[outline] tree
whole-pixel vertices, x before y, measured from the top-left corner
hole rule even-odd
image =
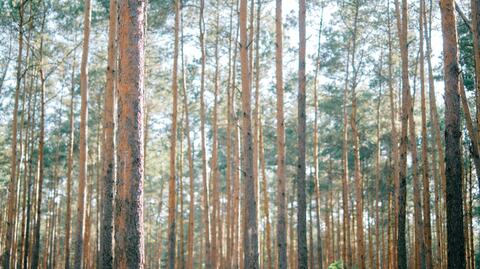
[[[177,105],[178,85],[177,76],[178,54],[178,48],[180,12],[180,0],[175,0],[175,14],[174,37],[174,50],[172,74],[172,95],[173,99],[172,110],[172,123],[170,135],[170,158],[169,181],[168,226],[168,266],[170,269],[174,269],[175,265],[175,229],[176,223],[175,219],[176,205],[176,169],[175,169],[176,153],[177,120]]]
[[[119,48],[118,113],[118,142],[117,157],[118,163],[115,206],[115,253],[114,268],[144,268],[145,261],[144,252],[143,210],[144,150],[143,102],[144,86],[144,12],[144,2],[140,1],[127,2],[121,0],[119,7],[119,22],[118,26]]]
[[[100,262],[99,266],[102,268],[113,268],[113,226],[114,222],[113,215],[114,204],[115,164],[115,157],[114,126],[115,122],[114,118],[115,84],[116,77],[115,77],[117,54],[116,40],[117,32],[117,4],[116,0],[110,0],[109,30],[108,51],[107,81],[105,90],[104,103],[102,149],[103,160],[102,181],[102,204],[101,223],[100,250]]]
[[[458,268],[465,268],[465,248],[463,228],[462,183],[462,157],[460,140],[461,136],[460,125],[460,108],[459,85],[459,69],[458,58],[457,35],[454,2],[453,0],[442,0],[440,3],[443,39],[445,95],[445,152],[446,174],[446,199],[447,221],[447,241],[448,257],[447,264],[449,269]]]
[[[241,61],[242,101],[242,171],[244,187],[244,207],[245,225],[243,233],[244,263],[245,268],[259,268],[258,261],[258,245],[257,222],[257,204],[254,185],[255,181],[253,173],[253,148],[251,110],[251,94],[249,72],[248,46],[246,21],[247,15],[247,0],[240,0],[239,20],[240,28],[240,57]]]
[[[285,128],[283,98],[284,94],[283,83],[283,47],[282,18],[282,0],[276,0],[275,25],[275,29],[276,37],[275,41],[276,47],[275,51],[276,81],[276,95],[277,99],[276,110],[276,124],[277,136],[276,140],[277,148],[277,176],[278,180],[277,205],[278,209],[277,226],[277,239],[278,251],[277,256],[279,269],[283,269],[287,268],[287,242],[286,235],[287,229],[286,220],[287,216],[286,209],[286,187],[285,164]]]
[[[397,21],[397,28],[401,54],[402,70],[402,102],[401,125],[399,172],[399,181],[397,197],[398,202],[398,216],[397,257],[398,269],[407,269],[406,227],[406,199],[407,157],[407,146],[409,103],[409,93],[410,89],[409,82],[408,57],[408,46],[407,42],[408,28],[408,6],[406,0],[402,0],[401,13],[400,10],[400,5],[398,0],[395,1],[395,6]]]
[[[19,13],[18,51],[16,71],[15,101],[14,106],[12,124],[12,138],[10,168],[11,169],[8,190],[7,228],[5,239],[5,247],[3,255],[3,262],[4,268],[9,268],[12,252],[12,244],[14,232],[14,209],[17,190],[16,189],[17,185],[16,181],[17,155],[17,139],[18,117],[19,98],[20,92],[22,73],[22,62],[23,40],[23,26],[24,2],[20,1],[18,4]]]
[[[87,105],[88,101],[88,58],[90,34],[91,8],[91,0],[85,0],[84,21],[84,30],[80,77],[81,105],[80,137],[79,176],[77,207],[77,220],[75,248],[74,268],[79,269],[83,268],[83,246],[85,222],[85,211],[86,195],[85,190],[86,186],[87,168],[88,143],[87,139],[88,131],[88,109]]]
[[[308,268],[307,230],[306,225],[306,208],[305,177],[306,173],[305,162],[305,150],[306,128],[306,100],[305,87],[306,83],[305,68],[306,43],[305,34],[306,30],[305,23],[305,17],[306,13],[305,0],[299,0],[299,55],[298,78],[298,93],[297,97],[298,107],[298,124],[297,128],[298,136],[298,153],[297,176],[297,201],[298,205],[297,218],[298,258],[298,266],[300,269],[304,269]]]

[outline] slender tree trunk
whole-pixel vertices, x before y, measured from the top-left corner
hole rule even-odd
[[[297,236],[298,240],[297,244],[298,258],[298,268],[303,269],[308,268],[307,228],[306,225],[306,198],[305,187],[306,183],[305,176],[305,156],[306,122],[306,94],[305,89],[306,83],[305,66],[306,44],[305,34],[306,30],[305,23],[305,17],[306,13],[305,0],[299,0],[299,55],[298,78],[298,93],[297,97],[298,107],[298,124],[297,128],[298,136],[298,143],[297,178],[297,201],[298,205],[297,218]]]
[[[12,128],[12,138],[10,168],[11,169],[10,178],[8,189],[8,203],[6,228],[5,245],[3,256],[3,265],[6,269],[10,268],[10,263],[12,252],[12,244],[14,233],[15,214],[14,209],[16,199],[17,187],[16,177],[17,171],[17,128],[19,99],[22,75],[22,62],[23,40],[23,26],[24,4],[23,0],[18,2],[19,16],[19,22],[18,27],[19,31],[18,36],[18,51],[16,73],[16,82],[13,113]]]
[[[439,123],[439,118],[436,105],[436,101],[434,83],[433,67],[431,61],[432,50],[431,45],[431,39],[432,1],[430,1],[430,7],[428,25],[427,24],[427,15],[425,11],[424,16],[424,27],[425,31],[424,34],[426,42],[428,74],[429,80],[429,94],[430,116],[430,120],[433,126],[432,131],[432,135],[434,136],[436,149],[438,153],[438,161],[440,176],[440,184],[435,183],[434,186],[443,186],[439,190],[435,189],[435,203],[437,246],[437,262],[440,268],[444,268],[443,265],[447,262],[443,258],[444,249],[442,228],[443,226],[443,216],[441,208],[444,188],[443,188],[445,180],[445,161],[443,147],[441,139],[441,133]],[[434,168],[438,164],[433,160]]]
[[[74,54],[72,63],[71,82],[71,86],[70,93],[71,97],[69,107],[70,110],[69,115],[69,138],[67,168],[67,198],[66,196],[67,204],[65,222],[65,240],[64,244],[65,256],[65,269],[70,269],[70,246],[71,224],[71,202],[72,184],[73,162],[74,132],[74,111],[75,85],[75,67],[76,63]]]
[[[276,121],[277,137],[276,141],[277,147],[277,176],[278,180],[277,199],[278,216],[277,219],[277,239],[278,251],[277,256],[279,269],[287,269],[287,238],[286,234],[287,230],[286,220],[287,216],[286,210],[287,208],[286,201],[285,150],[285,127],[283,107],[283,97],[284,93],[283,84],[283,38],[282,27],[283,23],[282,16],[282,0],[276,0],[275,26],[276,38],[275,63],[276,69],[276,95],[277,99],[276,110]]]
[[[190,134],[189,106],[188,102],[188,98],[186,90],[186,79],[184,59],[183,46],[183,37],[182,40],[181,46],[182,54],[182,91],[184,96],[183,101],[184,108],[185,112],[185,127],[184,129],[187,140],[187,147],[189,178],[189,197],[190,201],[189,206],[188,229],[187,244],[187,254],[186,269],[193,269],[193,254],[194,236],[195,214],[195,203],[194,205],[195,197],[195,184],[193,156],[192,148],[192,144]],[[183,36],[183,22],[182,24],[182,38]]]
[[[175,15],[174,38],[174,53],[173,58],[172,81],[172,94],[173,98],[172,111],[172,125],[170,135],[170,158],[169,181],[169,200],[168,206],[169,210],[168,217],[168,268],[174,269],[175,265],[175,248],[176,240],[175,233],[176,223],[175,219],[176,205],[176,173],[175,169],[176,151],[177,121],[177,89],[178,87],[177,76],[179,32],[180,10],[180,0],[175,0]]]
[[[118,26],[119,48],[118,113],[118,142],[117,157],[118,161],[115,208],[115,252],[114,267],[124,269],[129,268],[144,268],[144,253],[143,214],[144,146],[143,106],[144,80],[144,6],[145,2],[131,2],[121,1],[119,11],[119,22]]]
[[[266,163],[265,165],[264,146],[264,138],[261,117],[260,115],[259,122],[260,122],[259,127],[259,143],[260,143],[259,147],[260,161],[262,174],[262,178],[264,206],[265,228],[265,241],[267,264],[264,268],[269,268],[269,269],[273,268],[273,261],[271,249],[272,249],[271,238],[270,213],[269,215],[269,198],[267,177],[265,169]]]
[[[113,217],[114,199],[115,169],[115,152],[114,131],[115,125],[114,114],[116,70],[116,60],[117,56],[116,49],[117,21],[117,4],[116,0],[110,0],[109,31],[108,49],[107,80],[104,99],[103,124],[102,149],[103,161],[102,180],[102,206],[101,223],[100,248],[100,262],[99,266],[104,269],[113,268],[113,227],[114,221]]]
[[[200,0],[199,19],[199,29],[200,33],[199,37],[201,54],[201,71],[200,94],[200,102],[201,132],[201,140],[202,162],[202,172],[203,192],[202,196],[203,208],[202,216],[203,215],[205,243],[205,262],[206,268],[212,268],[211,257],[210,235],[209,214],[209,205],[208,196],[207,177],[206,150],[205,127],[205,103],[204,99],[205,83],[205,67],[206,57],[204,36],[205,36],[204,10],[205,2],[204,0]]]
[[[426,113],[425,77],[424,48],[424,25],[425,1],[421,0],[420,3],[419,39],[420,55],[420,69],[421,91],[421,107],[422,129],[422,157],[423,165],[422,169],[423,189],[423,201],[424,231],[425,265],[427,269],[431,269],[433,267],[432,262],[432,248],[431,243],[432,239],[431,234],[430,205],[430,183],[429,172],[428,149]]]
[[[318,35],[318,45],[317,52],[313,85],[314,101],[314,120],[313,143],[313,154],[314,176],[315,205],[316,214],[317,246],[317,253],[318,257],[316,261],[318,265],[319,269],[323,269],[323,263],[322,242],[321,238],[320,217],[320,198],[319,181],[318,144],[318,95],[317,91],[318,75],[320,67],[320,58],[321,40],[323,24],[323,6],[322,9],[322,13],[320,21],[320,25]],[[343,253],[346,253],[345,249],[346,245],[344,240],[343,243],[344,249]],[[315,256],[312,248],[311,250],[312,256],[313,258]],[[346,256],[342,256],[345,262],[346,260]],[[315,258],[314,260],[313,264],[315,264]]]
[[[348,94],[349,74],[350,44],[348,44],[346,64],[345,81],[344,91],[343,96],[343,122],[342,139],[343,137],[342,146],[342,194],[343,212],[343,216],[344,244],[346,245],[345,250],[345,262],[348,268],[351,268],[353,264],[352,256],[353,256],[352,252],[350,234],[349,195],[349,189],[348,160],[348,119],[347,104]]]
[[[40,131],[38,151],[38,192],[36,204],[36,210],[35,214],[36,222],[33,233],[33,238],[32,259],[31,268],[34,269],[38,268],[39,264],[40,247],[41,215],[41,208],[43,188],[44,172],[44,161],[45,115],[45,79],[43,57],[43,34],[40,40],[40,63],[39,68],[41,97],[40,104]],[[46,15],[46,11],[45,9],[43,16],[41,29],[41,33],[43,33],[45,24]]]
[[[380,209],[379,207],[380,193],[380,185],[381,181],[380,168],[381,155],[380,142],[380,131],[381,127],[380,116],[380,111],[382,96],[382,85],[380,85],[378,97],[376,116],[376,139],[375,162],[375,204],[375,246],[375,265],[373,264],[370,265],[371,267],[380,268],[380,239],[379,241],[380,233],[380,223],[381,221],[379,213]],[[382,53],[380,63],[380,69],[379,74],[381,78],[383,64],[382,60],[383,55]]]
[[[247,11],[247,0],[240,0],[240,45],[242,87],[242,137],[243,141],[242,146],[242,155],[243,167],[242,172],[244,180],[244,199],[245,221],[245,230],[243,231],[244,261],[245,268],[259,268],[258,261],[258,246],[257,223],[257,203],[255,195],[253,168],[254,164],[253,155],[252,126],[250,98],[251,100],[251,92],[249,76],[249,65],[247,31],[246,23]]]
[[[425,264],[424,233],[422,213],[421,196],[420,184],[418,176],[418,159],[415,126],[415,122],[413,117],[414,113],[414,102],[413,97],[409,95],[409,125],[410,145],[410,149],[412,160],[412,182],[413,186],[414,218],[414,223],[415,245],[414,243],[415,251],[415,268],[420,268],[424,269],[426,265]]]
[[[462,164],[460,118],[459,76],[458,52],[457,43],[457,36],[454,4],[454,0],[441,0],[440,3],[443,39],[445,90],[445,150],[446,176],[447,237],[448,260],[447,263],[449,269],[458,268],[465,268],[465,250],[463,230],[463,216],[462,197],[461,193],[462,187]]]
[[[408,9],[407,0],[402,0],[401,13],[400,8],[399,0],[395,0],[395,6],[397,21],[397,26],[402,62],[402,112],[401,120],[402,124],[400,144],[399,177],[398,208],[398,214],[397,259],[399,269],[407,269],[407,260],[406,231],[406,199],[407,157],[408,114],[409,114],[408,100],[410,88],[409,84],[408,63],[408,46],[407,42],[408,28]]]
[[[212,251],[212,268],[218,268],[219,244],[221,240],[218,235],[220,216],[217,214],[220,206],[219,193],[220,192],[219,185],[218,151],[218,123],[217,125],[218,117],[218,106],[219,84],[219,57],[218,53],[219,31],[219,2],[217,1],[216,11],[215,28],[215,50],[214,55],[215,61],[214,90],[212,129],[212,157],[211,161],[212,179],[212,205],[211,229],[212,237],[211,243]]]
[[[77,206],[77,224],[75,248],[74,269],[82,269],[84,265],[83,256],[83,251],[85,220],[85,211],[86,195],[85,190],[86,186],[87,168],[88,144],[87,140],[88,134],[88,62],[89,42],[90,32],[91,10],[91,0],[85,0],[84,21],[84,30],[83,47],[81,65],[81,112],[80,133],[80,137],[79,178]]]

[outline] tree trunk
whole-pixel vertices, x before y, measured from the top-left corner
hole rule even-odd
[[[100,247],[100,267],[106,269],[113,268],[113,228],[114,220],[113,220],[115,172],[115,155],[114,126],[115,122],[114,117],[115,109],[114,105],[115,101],[116,60],[117,56],[116,50],[117,24],[117,4],[116,0],[110,0],[108,55],[107,71],[106,73],[107,81],[104,99],[103,124],[102,147],[103,162],[102,179],[102,205],[101,224]]]
[[[277,256],[279,269],[287,269],[287,238],[286,234],[287,230],[286,220],[287,216],[286,209],[286,197],[285,154],[285,127],[283,107],[283,97],[284,93],[283,84],[283,56],[282,9],[282,0],[276,0],[275,24],[276,40],[275,60],[276,72],[276,95],[277,99],[276,106],[276,121],[277,137],[276,141],[277,147],[277,176],[278,180],[277,197],[278,216],[277,219],[277,239],[278,251]]]
[[[245,268],[259,268],[258,261],[258,246],[257,223],[257,204],[254,185],[255,181],[253,173],[253,150],[251,112],[251,93],[249,75],[248,43],[246,22],[247,12],[247,0],[240,0],[240,44],[242,90],[242,137],[243,141],[242,146],[242,155],[243,167],[242,172],[244,180],[244,199],[245,221],[245,229],[243,232],[244,240],[243,244],[244,248],[244,264]]]
[[[422,129],[422,157],[423,165],[422,169],[423,189],[423,201],[424,231],[425,265],[427,269],[431,269],[433,267],[432,262],[432,248],[431,243],[432,239],[431,234],[430,205],[430,179],[429,172],[428,149],[426,113],[425,77],[425,65],[424,61],[425,57],[424,52],[424,25],[425,1],[421,0],[420,3],[419,39],[420,55],[420,69],[421,91],[421,107]]]
[[[69,120],[69,136],[67,172],[67,198],[66,196],[67,204],[65,222],[65,240],[64,244],[65,254],[65,269],[70,269],[70,246],[71,224],[71,202],[72,184],[73,162],[74,136],[74,110],[75,84],[75,68],[76,62],[74,53],[72,65],[71,80],[71,87],[70,91],[71,97],[69,107],[70,105]]]
[[[400,144],[399,177],[398,202],[398,216],[397,257],[398,269],[407,269],[407,257],[406,234],[406,184],[407,172],[407,151],[408,119],[409,110],[408,101],[410,88],[409,84],[408,55],[408,46],[407,42],[408,28],[408,9],[407,0],[402,0],[402,12],[400,12],[400,7],[399,0],[395,0],[395,6],[397,21],[397,26],[402,62],[402,109],[401,120],[402,124]]]
[[[428,74],[429,80],[429,94],[430,116],[430,120],[433,126],[432,131],[432,135],[434,136],[436,149],[438,153],[438,161],[440,176],[440,184],[434,183],[435,188],[441,187],[439,190],[435,189],[435,205],[436,223],[437,245],[437,263],[440,268],[444,268],[446,261],[443,254],[444,252],[443,233],[442,231],[444,226],[443,222],[442,199],[444,191],[445,175],[445,161],[443,147],[441,139],[441,133],[439,123],[439,118],[437,110],[434,83],[433,67],[431,61],[432,50],[431,45],[431,41],[432,9],[432,1],[430,1],[430,7],[428,25],[427,24],[427,15],[425,11],[424,16],[424,27],[425,31],[424,34],[426,42]],[[437,163],[434,156],[433,164],[435,172]],[[436,175],[433,179],[437,180]]]
[[[446,179],[447,235],[447,241],[448,257],[447,264],[449,269],[458,268],[465,268],[465,250],[463,228],[462,186],[462,164],[460,118],[459,76],[458,52],[457,43],[457,36],[454,4],[454,0],[441,0],[440,3],[443,39],[444,66],[445,86],[445,147]]]
[[[322,13],[321,17],[320,22],[317,53],[316,58],[314,78],[313,84],[314,100],[314,120],[313,143],[313,154],[314,176],[314,183],[315,200],[317,240],[317,253],[318,257],[316,261],[318,265],[319,269],[323,269],[323,263],[322,242],[321,238],[320,217],[320,200],[319,179],[318,146],[318,95],[317,91],[318,75],[320,67],[321,40],[323,25],[323,6],[322,8]],[[345,249],[346,247],[345,241],[343,241],[344,250],[343,253],[346,253]],[[314,258],[313,249],[311,249],[312,256]],[[346,261],[346,255],[343,256],[344,261]],[[315,265],[315,258],[313,263]]]
[[[298,77],[298,93],[297,97],[298,107],[298,123],[297,130],[298,134],[297,179],[297,201],[298,205],[297,218],[297,236],[298,240],[297,244],[298,258],[298,268],[303,269],[308,268],[307,228],[306,225],[306,198],[305,187],[306,183],[305,176],[306,176],[305,159],[306,119],[306,94],[305,89],[306,83],[305,66],[306,44],[305,34],[306,30],[305,23],[305,17],[306,13],[305,0],[299,0],[299,54]]]
[[[203,210],[202,214],[203,216],[205,239],[205,259],[206,268],[211,268],[212,265],[211,260],[210,231],[209,218],[209,203],[208,198],[207,175],[206,149],[205,128],[205,103],[204,99],[205,83],[205,64],[206,60],[205,43],[204,39],[205,31],[204,12],[205,0],[200,0],[199,19],[199,29],[200,33],[199,38],[201,54],[201,70],[200,93],[200,103],[201,133],[201,140],[202,162],[202,172],[203,194],[202,193]]]
[[[173,58],[172,81],[172,94],[173,98],[172,111],[172,123],[170,135],[170,146],[169,179],[168,220],[168,268],[174,269],[175,265],[175,249],[176,239],[175,232],[176,220],[175,216],[176,212],[176,164],[176,147],[177,125],[177,91],[178,86],[177,77],[178,53],[179,34],[180,4],[180,0],[175,0],[175,15],[174,38],[174,53]]]
[[[41,105],[40,112],[40,131],[38,151],[38,192],[36,204],[36,222],[33,233],[33,238],[34,242],[32,250],[32,257],[31,268],[34,269],[38,268],[39,264],[40,247],[41,215],[41,208],[43,188],[44,172],[44,161],[45,115],[45,79],[43,57],[43,34],[40,40],[40,59],[39,72],[41,85],[40,86],[41,93],[40,91],[41,98],[40,105]],[[43,16],[41,29],[41,33],[45,32],[44,31],[46,15],[46,11],[45,9]]]
[[[19,12],[18,37],[18,51],[16,73],[16,82],[13,113],[12,128],[12,139],[10,167],[11,171],[10,175],[10,179],[8,187],[8,202],[6,230],[5,243],[6,241],[3,257],[3,262],[4,268],[10,268],[10,263],[12,252],[12,244],[14,232],[14,228],[15,214],[14,210],[17,190],[16,191],[17,184],[16,180],[17,158],[17,128],[19,99],[22,75],[22,62],[23,40],[23,26],[24,4],[23,0],[18,3]]]
[[[426,265],[425,264],[424,234],[423,221],[422,214],[421,195],[420,184],[418,176],[418,158],[416,142],[415,122],[413,117],[414,113],[414,102],[413,97],[409,95],[409,125],[410,145],[410,149],[412,161],[412,180],[413,188],[414,218],[414,223],[415,245],[414,243],[415,251],[415,268],[424,269]]]
[[[217,214],[220,207],[219,192],[220,192],[219,185],[218,151],[218,111],[219,80],[219,57],[218,53],[219,31],[219,4],[217,0],[216,10],[215,29],[215,41],[214,56],[215,60],[214,87],[213,113],[212,126],[212,157],[211,161],[212,179],[212,205],[211,228],[212,238],[211,242],[212,252],[212,268],[218,268],[219,244],[221,240],[218,235],[218,231],[220,227],[220,216]]]
[[[84,21],[84,30],[83,47],[81,65],[81,111],[80,134],[79,178],[77,208],[77,224],[75,248],[74,269],[82,269],[84,266],[83,255],[83,251],[85,220],[85,211],[86,195],[85,191],[86,185],[87,170],[88,142],[87,143],[88,133],[88,57],[90,32],[91,10],[91,0],[85,0]]]
[[[144,128],[143,124],[144,62],[144,2],[131,2],[121,1],[119,9],[119,22],[118,26],[119,48],[118,115],[118,141],[117,158],[118,162],[115,207],[115,252],[114,267],[123,269],[130,268],[144,268],[143,202],[144,158]]]

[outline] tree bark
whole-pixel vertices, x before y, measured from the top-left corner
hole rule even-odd
[[[446,199],[447,221],[447,241],[448,257],[447,264],[449,269],[458,268],[465,268],[465,250],[463,228],[462,186],[462,164],[460,118],[459,76],[459,72],[456,23],[455,17],[454,0],[441,0],[440,3],[443,39],[445,90],[445,152],[446,174]]]
[[[276,122],[277,136],[276,140],[277,148],[277,176],[278,180],[277,195],[277,209],[278,213],[277,222],[277,241],[278,251],[277,256],[279,269],[287,269],[287,238],[286,234],[287,230],[286,220],[287,216],[286,209],[286,197],[285,154],[285,130],[283,96],[284,96],[283,79],[283,33],[282,27],[283,23],[282,16],[282,0],[276,0],[275,25],[275,36],[276,47],[275,45],[276,95],[277,99],[276,106]]]
[[[247,0],[240,0],[240,45],[241,68],[242,90],[242,137],[243,141],[242,150],[242,155],[243,167],[242,172],[244,180],[244,191],[245,229],[243,232],[244,240],[243,244],[244,248],[244,264],[245,268],[259,268],[258,261],[258,246],[257,223],[257,204],[254,185],[255,181],[253,173],[253,149],[251,113],[251,92],[249,74],[249,69],[248,46],[246,21],[247,13]]]
[[[44,161],[45,115],[45,80],[43,56],[43,34],[40,40],[40,63],[39,67],[40,83],[40,93],[41,97],[40,104],[40,131],[38,151],[38,192],[36,204],[36,209],[35,216],[36,222],[33,233],[33,238],[32,257],[31,268],[34,269],[38,268],[39,264],[40,247],[41,215],[41,207],[43,190],[44,172]],[[44,31],[46,15],[46,11],[45,9],[43,16],[41,29],[41,33],[45,32]]]
[[[81,98],[81,110],[80,133],[79,177],[78,193],[77,206],[77,224],[75,248],[74,267],[76,269],[80,269],[84,267],[83,252],[85,220],[86,186],[87,168],[88,144],[87,140],[88,136],[88,62],[89,42],[90,32],[91,10],[91,0],[85,0],[84,21],[84,28],[83,47],[81,65],[81,78],[80,82]]]
[[[180,0],[175,0],[175,14],[174,37],[174,49],[172,75],[172,95],[173,99],[172,110],[172,123],[170,135],[170,146],[169,179],[168,220],[168,268],[174,269],[175,265],[175,250],[176,238],[175,234],[176,218],[175,216],[176,212],[176,149],[177,123],[177,91],[178,86],[177,75],[178,55],[179,31],[180,5]]]
[[[401,131],[400,148],[399,173],[398,205],[397,256],[398,269],[407,269],[406,224],[406,184],[407,172],[407,154],[408,118],[409,111],[408,102],[410,88],[409,84],[408,55],[408,46],[407,42],[408,28],[408,6],[406,0],[402,0],[402,12],[400,12],[400,5],[398,0],[395,0],[395,6],[397,21],[397,28],[400,46],[402,65],[402,110],[401,119],[402,127]]]
[[[306,94],[305,90],[306,82],[305,68],[306,46],[306,41],[305,34],[306,30],[305,23],[305,17],[306,13],[305,0],[299,0],[299,54],[298,77],[298,92],[297,96],[298,108],[298,122],[297,131],[298,135],[297,178],[297,201],[298,205],[297,218],[297,234],[298,268],[303,269],[308,268],[307,228],[306,225],[306,198],[305,187],[306,183],[305,176],[306,176],[305,159],[306,119]]]
[[[144,1],[121,1],[119,9],[119,22],[118,26],[119,52],[118,109],[118,141],[117,158],[118,162],[115,207],[115,252],[114,267],[124,269],[129,268],[144,268],[143,201],[144,167],[144,132],[143,119],[144,107],[143,103],[144,85],[144,44],[145,40],[144,31]]]
[[[212,268],[211,257],[210,234],[208,191],[207,182],[206,145],[205,132],[205,104],[204,100],[205,82],[205,64],[206,60],[205,43],[204,39],[205,33],[204,10],[205,2],[204,0],[200,0],[199,19],[199,31],[200,33],[199,38],[201,54],[201,70],[200,93],[200,111],[201,125],[200,129],[201,133],[201,141],[202,163],[202,175],[203,191],[202,195],[203,211],[202,213],[204,225],[205,247],[205,260],[206,268]]]
[[[430,180],[429,171],[427,129],[425,82],[425,76],[424,33],[425,0],[421,0],[420,3],[419,37],[420,57],[420,69],[421,91],[421,101],[422,137],[422,157],[423,165],[422,169],[423,195],[424,236],[425,260],[425,265],[427,269],[432,269],[432,248],[431,244],[432,240],[431,231],[430,208]]]
[[[4,268],[10,268],[10,263],[12,252],[12,244],[14,232],[14,227],[15,215],[14,208],[16,199],[17,187],[16,177],[17,161],[17,128],[19,99],[22,75],[22,62],[23,40],[23,26],[24,4],[23,0],[21,0],[18,5],[19,10],[18,39],[18,50],[16,72],[16,81],[12,125],[12,138],[10,168],[11,169],[10,178],[8,189],[8,202],[6,230],[5,243],[5,247],[3,255],[3,264]]]
[[[117,4],[116,0],[110,0],[108,55],[106,76],[107,80],[106,84],[104,100],[103,123],[102,150],[103,159],[102,182],[102,206],[101,223],[100,246],[100,260],[99,267],[106,269],[113,268],[113,227],[114,221],[113,217],[114,199],[115,169],[115,148],[114,133],[115,125],[114,114],[116,70],[117,70],[116,63],[117,54],[116,49],[117,27]]]

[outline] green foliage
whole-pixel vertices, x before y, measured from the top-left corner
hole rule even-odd
[[[344,268],[343,261],[339,260],[340,261],[336,261],[329,265],[328,268],[329,269],[342,269]]]

